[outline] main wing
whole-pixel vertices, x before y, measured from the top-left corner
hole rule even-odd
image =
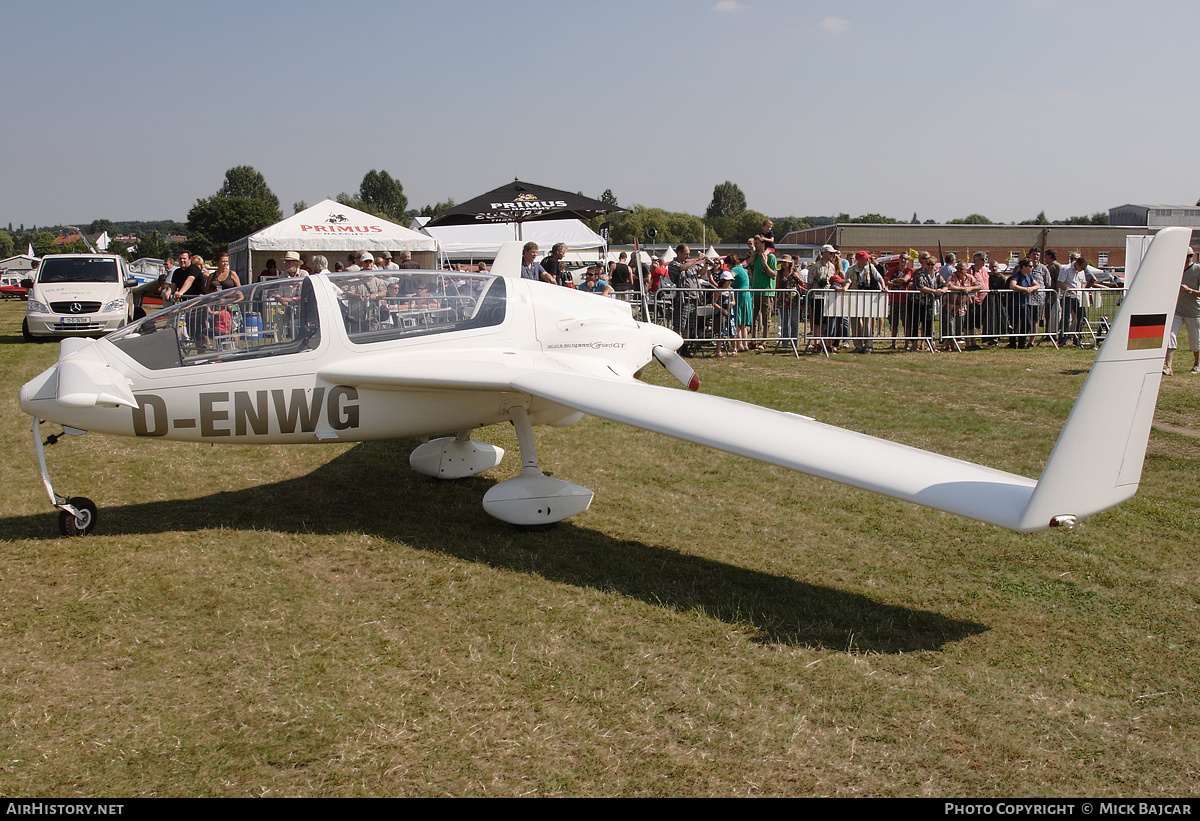
[[[1037,484],[1030,479],[833,426],[808,418],[726,398],[640,383],[571,374],[527,373],[512,381],[513,388],[598,416],[857,487],[1018,530],[1019,519]]]

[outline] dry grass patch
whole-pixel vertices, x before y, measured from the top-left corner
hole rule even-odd
[[[1070,531],[1020,536],[591,418],[573,428],[538,430],[544,469],[597,490],[591,511],[549,532],[520,533],[484,515],[479,501],[488,487],[518,470],[513,430],[501,425],[481,435],[513,452],[495,472],[441,484],[407,470],[411,442],[306,447],[224,448],[81,437],[49,450],[55,482],[101,503],[101,532],[84,540],[58,540],[14,394],[20,383],[54,360],[54,347],[19,343],[19,313],[0,305],[0,376],[6,396],[0,434],[9,483],[0,529],[0,656],[0,792],[10,795],[1177,795],[1193,792],[1200,756],[1197,686],[1196,444],[1190,437],[1155,430],[1139,497]],[[1027,474],[1039,471],[1091,361],[1087,351],[811,358],[756,356],[697,363],[705,389]],[[1159,408],[1175,425],[1200,428],[1200,379],[1167,380]]]

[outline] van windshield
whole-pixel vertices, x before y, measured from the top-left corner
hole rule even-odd
[[[88,282],[89,283],[115,283],[120,282],[116,261],[110,258],[57,258],[51,257],[43,260],[38,275],[39,284]]]

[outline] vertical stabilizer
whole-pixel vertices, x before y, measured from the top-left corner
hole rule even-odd
[[[1060,520],[1084,517],[1108,508],[1133,496],[1138,486],[1158,395],[1165,350],[1191,234],[1190,229],[1171,227],[1158,231],[1118,312],[1021,519],[1020,531],[1038,530]]]

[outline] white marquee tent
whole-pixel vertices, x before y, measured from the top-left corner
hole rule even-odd
[[[431,218],[418,216],[410,226],[437,240],[441,255],[448,260],[467,262],[490,261],[495,258],[501,243],[518,239],[513,223],[482,223],[475,225],[452,225],[429,228],[425,224]],[[522,223],[521,232],[523,241],[534,241],[539,247],[539,258],[549,252],[554,243],[563,242],[568,250],[568,260],[593,261],[600,258],[600,251],[605,245],[604,240],[579,219],[527,221]]]
[[[255,277],[264,268],[268,258],[275,258],[279,271],[283,271],[283,256],[288,251],[297,251],[307,260],[315,254],[322,254],[328,258],[331,270],[335,261],[344,261],[347,253],[363,250],[376,253],[386,250],[397,256],[399,251],[408,250],[423,268],[436,267],[437,247],[436,239],[331,200],[327,199],[277,223],[232,243],[228,247],[231,268],[236,271],[243,282],[248,282],[247,271]]]

